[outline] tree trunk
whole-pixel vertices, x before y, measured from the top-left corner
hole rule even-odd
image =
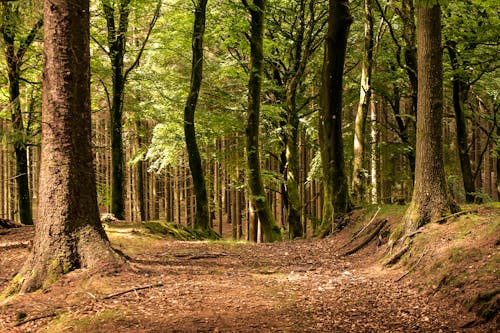
[[[19,41],[19,46],[17,50],[15,46],[17,43],[16,39],[17,23],[20,20],[18,4],[14,5],[7,3],[1,3],[2,8],[3,22],[0,28],[5,46],[4,52],[7,64],[8,77],[9,81],[9,97],[11,112],[12,125],[15,139],[14,148],[16,167],[17,203],[18,203],[20,216],[20,222],[26,225],[33,225],[31,201],[29,186],[29,175],[27,155],[27,134],[24,125],[20,102],[20,71],[24,56],[35,39],[42,25],[41,19],[34,25],[29,33],[23,40]]]
[[[195,16],[192,40],[192,63],[191,86],[184,111],[184,130],[189,162],[196,200],[196,210],[194,223],[195,228],[210,229],[209,219],[208,199],[200,154],[197,143],[195,128],[195,112],[202,80],[203,68],[203,42],[205,27],[205,21],[207,0],[199,0],[195,2]]]
[[[40,185],[39,214],[32,251],[20,272],[12,281],[7,293],[19,291],[28,292],[44,287],[52,283],[62,275],[78,268],[91,268],[116,259],[99,219],[96,191],[95,174],[92,158],[91,137],[90,80],[89,23],[89,2],[84,0],[78,2],[67,0],[45,0],[44,5],[44,53],[45,57],[43,80],[42,127],[42,152]]]
[[[451,212],[455,212],[459,209],[450,199],[447,188],[444,169],[442,137],[443,99],[442,55],[441,46],[441,12],[439,4],[431,7],[417,6],[417,16],[418,28],[417,32],[418,44],[418,81],[417,126],[417,147],[415,182],[412,200],[403,219],[406,234],[410,234],[427,223],[434,221]]]
[[[366,122],[370,105],[371,91],[371,84],[373,61],[374,33],[373,30],[374,20],[372,8],[372,0],[364,0],[364,47],[362,68],[360,90],[360,98],[355,120],[354,137],[352,187],[353,199],[358,204],[363,204],[366,200],[366,192],[367,174],[365,158],[366,154],[365,150]]]
[[[465,84],[457,72],[458,68],[457,56],[455,49],[455,43],[451,42],[447,42],[447,48],[452,68],[454,72],[452,79],[453,93],[453,106],[455,114],[456,130],[458,151],[466,199],[466,203],[472,203],[475,201],[475,197],[474,193],[476,192],[469,153],[468,144],[468,135],[465,116],[463,107],[466,97],[464,94],[464,88]]]
[[[370,204],[377,204],[379,201],[379,185],[378,187],[380,160],[380,154],[378,148],[379,136],[377,126],[377,110],[376,105],[374,101],[374,96],[371,96],[370,107],[370,123],[371,129],[370,134],[371,140],[370,149],[371,171],[370,170],[371,182],[371,187]]]
[[[251,15],[251,34],[250,38],[251,50],[251,55],[250,76],[248,86],[248,106],[246,130],[247,168],[248,166],[248,182],[251,193],[251,197],[252,203],[261,224],[262,229],[267,241],[271,242],[281,239],[280,231],[276,223],[268,203],[261,174],[259,136],[259,125],[262,81],[262,77],[264,61],[263,46],[264,19],[266,0],[254,0],[252,4],[248,4],[246,0],[243,0]]]
[[[321,102],[319,132],[324,188],[324,197],[320,235],[326,235],[332,231],[341,229],[343,225],[337,219],[352,209],[351,205],[345,170],[342,130],[342,116],[343,74],[349,28],[352,22],[352,17],[349,10],[348,0],[330,0],[328,25],[322,81]]]

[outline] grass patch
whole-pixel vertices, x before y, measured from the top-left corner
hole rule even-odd
[[[121,310],[113,309],[109,309],[95,314],[91,317],[77,317],[70,313],[65,313],[61,314],[46,327],[39,331],[45,333],[57,333],[69,330],[69,329],[73,332],[94,332],[101,331],[103,324],[110,323],[126,318],[125,314]]]
[[[149,221],[143,223],[144,228],[148,230],[151,234],[158,234],[171,237],[175,239],[187,241],[196,240],[205,240],[210,239],[214,240],[221,239],[221,236],[212,230],[206,230],[195,228],[191,228],[184,226],[180,224],[169,223],[158,221]]]

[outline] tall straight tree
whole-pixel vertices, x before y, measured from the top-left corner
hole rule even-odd
[[[9,83],[9,96],[12,124],[14,131],[14,151],[16,159],[16,177],[17,194],[20,218],[20,222],[26,225],[33,225],[31,202],[28,175],[27,144],[27,135],[20,103],[20,83],[22,66],[26,53],[34,41],[42,25],[41,17],[32,27],[28,34],[23,38],[19,38],[18,33],[19,23],[21,19],[19,4],[14,2],[1,2],[2,16],[2,22],[0,29],[4,44],[4,51],[7,67]]]
[[[418,85],[417,116],[417,133],[415,181],[412,201],[405,214],[403,220],[406,235],[410,234],[422,226],[458,209],[449,196],[444,171],[442,133],[443,103],[443,81],[441,35],[441,9],[438,1],[417,1]]]
[[[44,58],[42,120],[42,143],[39,194],[39,219],[35,226],[35,236],[32,250],[26,262],[9,286],[7,293],[18,292],[30,292],[52,283],[62,275],[78,268],[92,268],[105,262],[117,260],[100,222],[97,201],[95,177],[91,144],[90,72],[89,29],[89,0],[45,0],[43,29],[44,37]]]
[[[251,33],[250,37],[251,53],[251,61],[249,74],[248,93],[248,105],[246,131],[247,164],[248,172],[248,183],[251,195],[251,201],[260,222],[262,229],[267,241],[271,241],[281,240],[281,234],[266,198],[265,190],[261,173],[260,161],[259,132],[262,79],[264,60],[263,40],[266,0],[254,0],[250,2],[246,0],[242,0],[245,7],[249,10],[251,17]]]
[[[343,84],[343,74],[349,29],[353,19],[350,13],[348,0],[329,0],[329,6],[328,31],[327,35],[322,79],[321,102],[319,130],[324,189],[323,220],[319,230],[321,237],[333,231],[343,228],[343,222],[338,221],[351,209],[351,204],[345,168],[342,132],[342,106]]]
[[[152,30],[159,16],[162,0],[158,1],[157,5],[147,31],[146,35],[132,64],[126,69],[124,60],[126,52],[127,40],[127,36],[129,25],[129,17],[131,9],[131,0],[120,0],[116,2],[108,0],[102,0],[102,6],[107,27],[107,54],[111,62],[112,78],[112,87],[110,111],[111,124],[110,128],[111,136],[111,167],[112,171],[111,190],[111,212],[119,219],[125,219],[124,184],[124,154],[122,133],[123,111],[123,102],[126,83],[129,73],[139,65],[139,61],[142,55]],[[105,49],[101,45],[101,49]]]
[[[202,80],[203,70],[203,41],[205,29],[206,13],[207,0],[197,0],[195,3],[195,16],[192,40],[192,61],[191,84],[190,90],[184,110],[184,127],[185,137],[188,154],[188,159],[194,186],[196,201],[196,210],[194,224],[195,228],[210,229],[208,203],[208,198],[203,171],[201,158],[196,139],[195,122],[195,112]]]
[[[367,181],[367,171],[365,158],[366,154],[365,147],[366,125],[370,103],[373,60],[374,36],[374,32],[373,0],[364,0],[364,45],[362,67],[360,90],[360,98],[356,115],[355,121],[354,138],[352,188],[353,198],[357,204],[365,202],[365,198]]]

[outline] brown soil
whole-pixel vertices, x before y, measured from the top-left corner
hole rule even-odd
[[[463,326],[477,319],[474,314],[465,310],[464,306],[416,282],[420,275],[406,277],[396,282],[406,270],[395,268],[382,270],[379,260],[386,248],[372,243],[366,248],[349,257],[338,257],[339,249],[353,234],[348,232],[323,240],[308,240],[270,244],[255,244],[228,242],[189,242],[161,239],[128,229],[121,232],[109,232],[113,244],[133,259],[126,267],[103,267],[99,270],[72,272],[45,290],[0,301],[0,332],[447,332],[494,332],[498,330],[497,322],[493,320],[467,328]],[[0,290],[4,288],[22,264],[28,253],[27,247],[0,248]],[[32,227],[4,230],[0,236],[0,244],[30,240],[33,235]]]

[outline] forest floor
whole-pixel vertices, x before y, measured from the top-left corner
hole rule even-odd
[[[129,265],[118,267],[106,267],[93,271],[83,270],[69,273],[53,285],[39,292],[11,297],[0,302],[0,332],[397,332],[499,332],[498,299],[499,282],[500,208],[476,208],[465,215],[425,227],[415,238],[413,247],[397,265],[387,269],[381,264],[387,257],[388,248],[382,237],[350,256],[339,256],[356,243],[348,243],[358,231],[372,229],[368,222],[374,214],[373,209],[360,213],[344,231],[326,239],[289,241],[271,244],[257,244],[229,241],[178,241],[146,233],[143,229],[114,225],[106,229],[114,247],[131,257]],[[28,247],[13,244],[26,244],[33,236],[33,228],[25,227],[17,229],[0,229],[0,290],[4,289],[8,282],[19,269],[28,254]],[[490,318],[487,322],[475,314],[482,303],[473,301],[477,295],[490,296]],[[402,211],[377,215],[390,221],[388,225],[394,226]]]

